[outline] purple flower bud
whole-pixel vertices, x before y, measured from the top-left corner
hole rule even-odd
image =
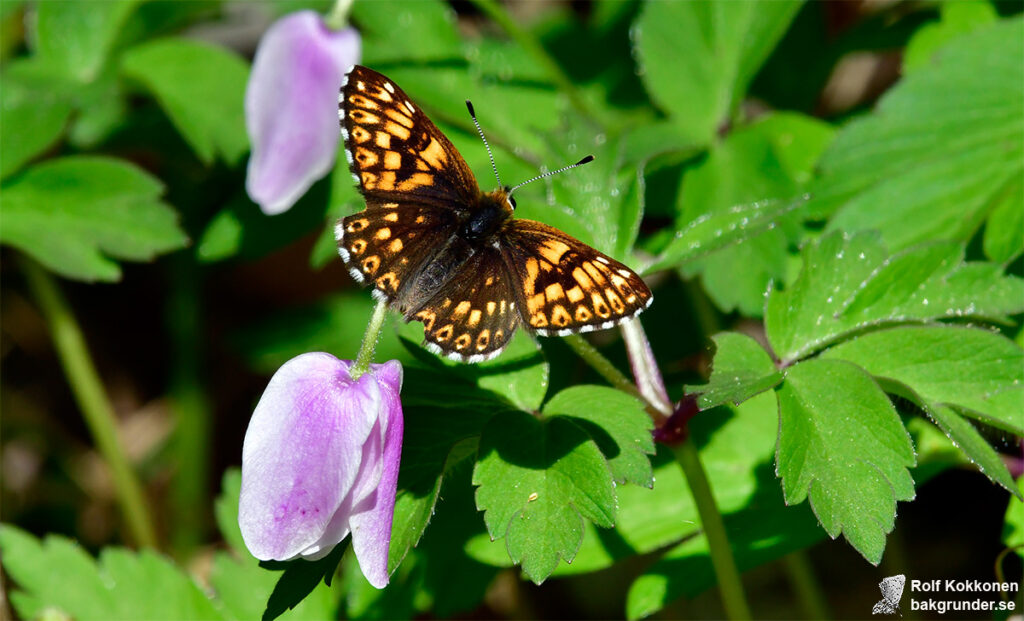
[[[356,381],[348,373],[352,363],[324,353],[306,353],[287,362],[275,373],[259,402],[247,429],[243,448],[239,522],[248,551],[261,560],[288,560],[299,556],[312,560],[323,557],[351,532],[353,549],[364,575],[374,587],[383,588],[388,582],[388,555],[403,434],[403,416],[399,396],[402,380],[402,366],[396,361],[373,365]]]
[[[361,42],[359,33],[350,27],[336,32],[329,30],[318,13],[309,10],[291,14],[274,23],[264,35],[256,52],[245,97],[246,124],[252,147],[246,182],[247,193],[267,215],[285,212],[319,179],[332,169],[336,157],[339,137],[337,98],[345,71],[360,60]]]

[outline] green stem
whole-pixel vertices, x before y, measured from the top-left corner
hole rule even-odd
[[[335,31],[344,29],[348,24],[348,19],[354,0],[336,0],[329,14],[324,18],[324,22],[330,29]]]
[[[529,53],[539,65],[543,67],[557,87],[567,96],[571,104],[581,115],[603,127],[606,125],[593,109],[589,106],[571,80],[561,67],[534,36],[522,27],[494,0],[471,0],[473,4],[502,28],[518,45]]]
[[[682,469],[700,516],[703,529],[708,541],[709,551],[726,613],[733,620],[751,619],[751,615],[723,522],[697,450],[691,439],[687,438],[682,444],[671,447]],[[650,387],[652,399],[645,395],[587,341],[581,335],[572,335],[565,338],[565,342],[603,377],[617,388],[642,399],[647,405],[647,409],[656,423],[671,415],[672,407],[664,392],[663,383],[640,322],[636,321],[624,327],[624,333],[631,356],[640,354],[648,360],[633,359],[634,371],[643,374],[651,374],[659,377],[638,378],[639,382]]]
[[[202,542],[208,513],[197,509],[209,505],[209,493],[210,425],[213,418],[202,380],[204,375],[202,350],[203,346],[201,296],[202,278],[191,252],[180,252],[170,258],[168,279],[169,287],[167,322],[172,347],[169,386],[170,405],[175,421],[174,434],[169,448],[174,464],[174,483],[170,489],[171,541],[177,557],[186,558]]]
[[[647,400],[632,382],[592,345],[578,333],[564,337],[564,342],[568,345],[601,376],[615,388],[641,399],[650,406]]]
[[[118,500],[132,537],[137,544],[144,547],[156,547],[157,541],[152,519],[144,499],[142,488],[123,450],[118,437],[116,417],[89,353],[79,325],[52,275],[28,257],[20,263],[28,285],[48,323],[56,350],[71,388],[99,451],[110,468]]]
[[[375,350],[386,315],[387,305],[386,300],[379,300],[368,325],[356,360],[350,370],[350,375],[354,381],[367,372],[372,361]]]
[[[723,520],[715,502],[709,482],[692,439],[688,437],[684,442],[671,448],[684,473],[699,513],[704,534],[707,538],[712,565],[717,579],[725,611],[730,620],[744,620],[752,618],[744,593],[739,573],[733,557]]]
[[[805,617],[809,619],[830,619],[831,615],[826,599],[805,551],[801,550],[790,554],[783,559],[783,565],[793,588],[797,600],[800,604]]]

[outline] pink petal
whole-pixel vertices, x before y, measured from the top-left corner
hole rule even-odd
[[[350,28],[339,31],[328,30],[317,12],[301,11],[282,18],[265,33],[256,52],[245,99],[246,123],[252,146],[246,181],[247,192],[266,214],[273,215],[287,210],[319,179],[333,167],[339,138],[337,98],[345,70],[360,60],[361,40],[358,32]]]
[[[402,382],[402,367],[396,360],[380,365],[371,365],[371,371],[378,379],[382,398],[381,419],[386,421],[384,432],[380,480],[375,492],[354,507],[350,521],[352,532],[352,546],[364,576],[375,588],[382,588],[389,583],[388,562],[388,551],[390,542],[403,435],[404,420],[399,396]]]
[[[310,353],[296,357],[281,367],[271,380],[251,419],[243,448],[242,486],[239,509],[239,522],[246,545],[255,557],[266,560],[285,560],[300,555],[316,555],[333,546],[347,534],[347,515],[350,508],[342,506],[357,479],[363,458],[363,447],[377,424],[377,415],[384,402],[380,389],[368,374],[356,382],[351,381],[348,371],[350,363],[323,353]]]

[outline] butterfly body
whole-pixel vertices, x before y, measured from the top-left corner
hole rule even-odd
[[[347,75],[339,97],[339,110],[350,168],[367,204],[366,210],[340,220],[335,231],[340,253],[355,281],[373,285],[373,296],[386,300],[408,320],[422,321],[427,347],[452,359],[473,363],[488,359],[500,353],[521,323],[543,337],[607,328],[644,310],[653,298],[648,288],[631,269],[551,226],[514,217],[515,202],[507,188],[481,193],[471,172],[454,146],[392,81],[377,72],[356,65]]]

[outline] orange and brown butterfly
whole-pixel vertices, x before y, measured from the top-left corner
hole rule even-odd
[[[628,267],[566,234],[540,222],[514,218],[513,188],[503,187],[484,194],[460,153],[414,102],[388,78],[366,67],[354,66],[347,74],[339,96],[339,117],[351,171],[365,199],[367,209],[338,221],[335,232],[340,254],[355,281],[373,286],[373,297],[385,300],[410,320],[422,321],[428,349],[464,363],[492,359],[503,350],[521,323],[540,336],[559,336],[611,327],[649,307],[653,296],[643,280]]]

